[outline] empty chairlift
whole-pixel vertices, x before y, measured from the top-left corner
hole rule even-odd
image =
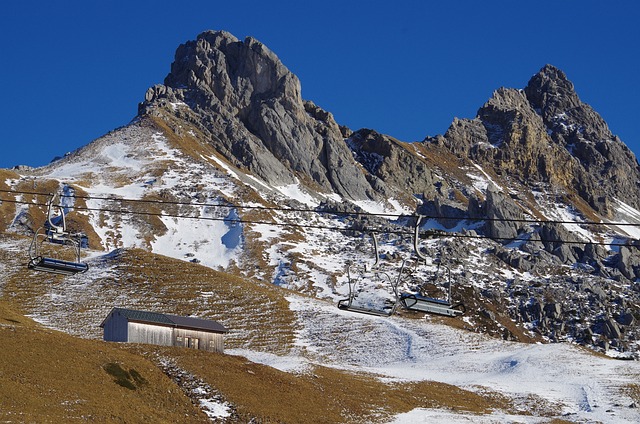
[[[403,307],[409,310],[418,311],[433,314],[454,317],[462,315],[466,312],[464,305],[461,303],[452,304],[451,299],[451,280],[449,268],[438,262],[438,272],[441,267],[445,269],[448,277],[447,286],[447,298],[443,299],[426,296],[421,293],[402,293],[399,300]],[[426,262],[427,258],[420,250],[418,242],[420,223],[423,217],[419,215],[415,226],[414,239],[414,249],[418,259]]]
[[[47,206],[47,219],[44,225],[35,232],[29,250],[29,256],[28,269],[66,275],[71,275],[88,271],[88,264],[81,262],[81,253],[82,235],[72,235],[67,232],[64,209],[59,205],[54,205],[55,195],[52,195]],[[54,216],[54,208],[58,210],[58,215]],[[53,245],[61,245],[56,247]]]
[[[374,248],[375,260],[369,272],[364,266],[364,271],[357,277],[352,277],[351,272],[352,266],[348,265],[347,269],[349,289],[349,294],[347,298],[339,300],[338,305],[339,309],[360,313],[378,316],[389,316],[394,313],[398,302],[398,293],[397,289],[399,278],[394,282],[388,274],[377,269],[379,260],[377,240],[374,233],[371,233]],[[391,287],[395,297],[393,302],[386,301],[385,303],[372,305],[370,301],[363,299],[361,293],[359,298],[358,287],[368,283],[373,284],[382,283]]]

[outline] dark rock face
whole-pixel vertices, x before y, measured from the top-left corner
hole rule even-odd
[[[547,127],[555,133],[563,135],[579,132],[586,139],[593,142],[614,139],[605,121],[589,106],[580,101],[573,85],[562,71],[550,65],[546,65],[537,74],[532,77],[524,91],[528,100],[533,108],[539,113]]]
[[[640,171],[635,156],[617,137],[613,136],[603,119],[589,106],[580,101],[571,82],[566,77],[564,73],[551,65],[547,65],[531,79],[524,90],[500,88],[488,102],[479,109],[477,118],[470,120],[455,120],[439,142],[459,156],[465,156],[484,165],[493,167],[497,173],[515,178],[525,185],[542,182],[559,188],[569,193],[576,193],[596,211],[610,217],[613,213],[609,199],[615,197],[636,208],[640,205],[637,194],[639,189]]]
[[[617,255],[617,260],[616,267],[628,280],[635,280],[640,278],[640,253],[637,247],[630,248],[625,246],[621,247],[619,255]]]
[[[351,153],[344,142],[341,130],[330,113],[324,111],[312,103],[303,101],[299,81],[279,60],[273,52],[252,37],[240,42],[231,34],[221,31],[209,31],[199,35],[196,40],[185,43],[177,49],[175,58],[164,84],[150,88],[138,110],[140,115],[158,113],[158,109],[165,109],[196,126],[206,134],[208,142],[235,164],[249,170],[273,185],[284,185],[294,183],[297,177],[309,177],[322,189],[335,192],[350,199],[376,199],[377,195],[355,164]],[[189,107],[179,107],[183,103]]]
[[[487,235],[497,240],[505,240],[514,239],[518,236],[520,224],[516,221],[524,218],[520,209],[507,197],[500,193],[494,185],[490,184],[488,188],[484,208],[487,220],[486,227]]]
[[[370,129],[352,131],[338,125],[331,114],[301,97],[300,82],[269,49],[251,37],[241,41],[226,32],[208,31],[179,47],[165,83],[148,89],[138,115],[168,116],[196,127],[208,143],[233,164],[276,186],[300,182],[319,194],[336,193],[349,200],[405,199],[404,205],[417,205],[416,212],[439,220],[441,227],[451,230],[460,224],[459,232],[470,237],[439,242],[449,262],[466,265],[454,276],[464,285],[467,279],[498,275],[497,268],[506,267],[511,272],[539,276],[525,284],[500,281],[491,287],[493,307],[551,340],[573,340],[593,346],[627,348],[632,337],[640,337],[636,310],[620,299],[639,299],[640,255],[634,247],[612,251],[593,243],[581,243],[577,234],[545,214],[559,204],[581,215],[615,219],[615,207],[618,200],[640,209],[640,169],[634,155],[610,130],[602,118],[589,106],[581,102],[565,73],[548,64],[532,77],[524,89],[499,88],[479,110],[475,119],[455,119],[444,135],[429,137],[422,143],[404,143]],[[471,247],[476,231],[481,234],[492,267],[467,272],[463,268],[473,264]],[[393,224],[381,218],[364,218],[353,221],[352,229],[380,228],[392,230]],[[318,210],[353,210],[355,205],[327,202]],[[475,312],[486,320],[496,321],[498,314],[486,308]],[[486,277],[488,286],[502,277]],[[472,173],[485,184],[474,184]],[[430,246],[431,257],[440,251]],[[471,231],[463,227],[473,222]]]
[[[389,137],[367,129],[363,129],[353,133],[347,142],[354,154],[355,159],[360,163],[367,172],[372,187],[384,192],[387,186],[402,188],[406,192],[418,195],[426,199],[432,199],[437,197],[437,178],[427,164],[422,160],[410,149],[410,145],[393,140]]]
[[[588,192],[595,186],[601,188],[605,197],[616,197],[638,208],[638,178],[639,173],[637,160],[628,147],[612,134],[603,118],[588,105],[581,102],[576,93],[573,85],[562,71],[550,65],[546,65],[542,70],[531,79],[524,91],[532,106],[542,117],[554,142],[565,147],[570,154],[578,160],[587,175],[578,182],[586,185],[578,188],[585,199],[591,198],[590,203],[605,203]]]

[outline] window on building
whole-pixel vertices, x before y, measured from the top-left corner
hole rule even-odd
[[[196,338],[185,337],[185,341],[184,346],[187,347],[195,349],[198,349],[199,347],[199,340],[200,339]]]

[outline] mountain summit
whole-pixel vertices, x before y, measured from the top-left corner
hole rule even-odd
[[[591,107],[582,102],[564,72],[548,64],[535,74],[524,89],[499,87],[471,119],[454,119],[446,133],[408,144],[372,129],[352,130],[338,124],[331,113],[302,98],[300,82],[265,45],[250,37],[241,41],[225,31],[208,31],[179,46],[164,82],[148,89],[133,122],[40,169],[6,171],[3,180],[15,203],[3,203],[2,229],[20,236],[31,235],[42,223],[48,192],[64,192],[69,225],[86,233],[95,257],[118,250],[91,265],[99,270],[132,247],[202,265],[278,291],[284,287],[334,306],[352,293],[355,282],[362,284],[361,297],[378,304],[394,303],[393,281],[399,292],[450,294],[468,307],[463,327],[512,341],[570,341],[603,351],[638,352],[640,335],[640,255],[637,250],[640,224],[640,169],[634,155]],[[244,322],[224,322],[230,329],[239,324],[247,332],[256,331]],[[132,303],[147,301],[130,292]],[[246,347],[232,331],[236,346]],[[452,271],[444,282],[442,269]],[[416,311],[399,311],[402,318]]]
[[[299,180],[312,181],[321,192],[334,192],[349,199],[362,200],[379,198],[358,169],[347,146],[343,141],[344,136],[331,114],[301,98],[300,82],[265,45],[250,37],[241,41],[225,31],[208,31],[199,35],[196,40],[185,43],[178,48],[169,74],[162,85],[156,85],[147,91],[144,102],[140,106],[140,115],[164,116],[168,113],[193,124],[204,134],[205,140],[236,166],[246,169],[271,184],[278,185],[294,184]]]
[[[616,211],[615,199],[638,208],[640,203],[637,195],[640,187],[640,169],[633,153],[617,137],[613,136],[604,120],[588,105],[581,102],[572,84],[561,70],[551,65],[547,65],[533,76],[524,90],[502,88],[496,91],[488,102],[480,108],[475,119],[455,120],[444,136],[430,140],[443,145],[460,157],[467,157],[514,179],[530,189],[540,183],[551,185],[556,190],[577,195],[598,213],[605,217],[615,219]]]

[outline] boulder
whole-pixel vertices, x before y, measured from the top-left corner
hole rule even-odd
[[[544,310],[545,316],[551,319],[555,320],[559,319],[562,315],[562,305],[559,303],[549,303],[544,305]]]
[[[636,247],[631,248],[626,246],[622,246],[617,257],[616,267],[627,279],[632,280],[639,278],[640,274],[640,253]]]
[[[483,208],[487,221],[486,226],[488,235],[493,238],[497,239],[501,242],[509,242],[517,237],[521,224],[513,220],[523,219],[523,215],[521,210],[509,197],[504,195],[494,184],[489,184],[487,190],[485,203]]]

